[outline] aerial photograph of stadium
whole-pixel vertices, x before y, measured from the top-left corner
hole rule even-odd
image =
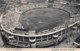
[[[0,0],[0,48],[80,48],[80,0]]]

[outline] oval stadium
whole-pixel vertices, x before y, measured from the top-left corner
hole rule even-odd
[[[2,31],[1,33],[2,37],[5,37],[6,41],[5,43],[12,46],[16,47],[29,48],[36,48],[47,47],[53,45],[53,46],[58,44],[65,40],[67,37],[68,36],[72,35],[71,34],[71,30],[72,31],[74,30],[72,29],[77,30],[79,29],[76,29],[80,22],[79,19],[80,21],[80,17],[76,18],[75,18],[77,13],[78,13],[77,9],[74,7],[73,6],[73,10],[71,10],[72,8],[69,7],[71,6],[66,6],[61,4],[60,6],[57,6],[57,4],[53,4],[53,2],[49,3],[47,0],[46,2],[41,4],[42,3],[32,3],[24,4],[18,7],[15,6],[14,8],[10,8],[7,12],[6,14],[1,14],[1,18],[0,16],[1,22],[0,20],[1,26],[1,31]]]

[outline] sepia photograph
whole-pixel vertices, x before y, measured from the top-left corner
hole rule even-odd
[[[80,0],[0,0],[0,48],[80,48]]]

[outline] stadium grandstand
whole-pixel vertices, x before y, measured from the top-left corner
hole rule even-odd
[[[6,42],[6,44],[8,44],[16,47],[29,48],[45,47],[48,46],[56,44],[55,45],[59,44],[59,42],[62,42],[65,38],[69,38],[66,36],[70,36],[72,31],[74,30],[72,29],[80,31],[79,30],[79,28],[78,28],[80,24],[80,16],[79,18],[80,14],[79,16],[80,13],[76,7],[71,4],[70,5],[71,1],[61,0],[15,0],[17,1],[13,0],[3,0],[7,3],[7,7],[9,8],[6,13],[7,14],[1,14],[0,20],[0,24],[1,28],[0,27],[1,34],[4,38],[5,36]]]

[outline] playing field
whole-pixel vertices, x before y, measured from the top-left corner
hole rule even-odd
[[[37,9],[33,9],[28,11],[23,12],[20,17],[19,20],[23,27],[27,29],[28,28],[31,30],[37,29],[38,30],[50,29],[51,28],[62,24],[67,20],[68,20],[70,16],[69,13],[61,9],[55,8],[35,8]]]

